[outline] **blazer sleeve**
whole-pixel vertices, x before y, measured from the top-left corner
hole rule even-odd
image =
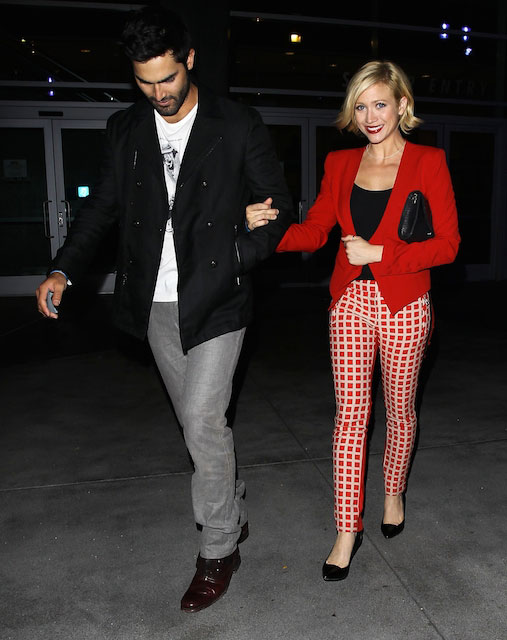
[[[435,235],[434,238],[421,242],[407,243],[400,240],[386,239],[384,243],[383,253],[381,262],[370,265],[375,276],[403,274],[416,272],[436,266],[453,262],[457,254],[460,240],[455,198],[451,180],[445,157],[445,153],[442,149],[434,150],[435,154],[424,158],[423,182],[422,189],[428,201],[430,207]]]
[[[319,194],[303,222],[299,224],[291,224],[277,248],[277,252],[298,251],[314,252],[323,246],[327,241],[330,232],[337,223],[337,198],[334,194],[332,176],[334,175],[332,157],[328,154],[324,166],[324,173]]]
[[[247,233],[245,229],[241,229],[236,238],[240,259],[242,273],[247,272],[275,252],[277,245],[294,218],[292,200],[278,159],[272,144],[269,133],[258,112],[254,109],[249,109],[248,113],[249,123],[245,148],[244,163],[245,179],[251,195],[251,202],[261,202],[271,196],[273,200],[273,206],[279,210],[278,218],[269,224]]]

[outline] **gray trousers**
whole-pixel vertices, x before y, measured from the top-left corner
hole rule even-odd
[[[236,479],[236,463],[232,431],[227,425],[225,414],[231,399],[233,378],[243,342],[245,328],[225,334],[194,347],[184,354],[181,347],[178,319],[178,306],[176,302],[156,302],[152,304],[148,332],[148,339],[156,363],[172,402],[177,417],[182,428],[186,444],[194,465],[192,480],[192,499],[195,521],[202,526],[200,545],[200,556],[210,559],[222,558],[232,553],[236,547],[241,528],[247,518],[244,500],[245,487],[243,482]]]

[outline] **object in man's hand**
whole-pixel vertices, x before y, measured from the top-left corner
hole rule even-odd
[[[46,300],[48,308],[50,312],[58,314],[58,310],[54,305],[52,301],[53,293],[52,291],[48,291],[47,296],[47,300]]]

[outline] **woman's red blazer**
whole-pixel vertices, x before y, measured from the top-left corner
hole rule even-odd
[[[381,262],[369,265],[385,301],[393,314],[422,295],[430,289],[430,267],[453,262],[460,242],[454,193],[444,151],[433,147],[418,145],[406,142],[395,182],[384,215],[370,242],[384,246]],[[353,185],[364,150],[360,148],[328,153],[325,163],[325,172],[318,197],[302,224],[291,224],[277,248],[277,252],[292,251],[314,252],[325,244],[332,228],[338,223],[343,235],[356,234],[352,220],[350,208],[350,198]],[[435,237],[423,242],[408,244],[398,238],[398,227],[402,210],[408,194],[413,190],[421,190],[425,196],[431,209]],[[331,306],[335,304],[349,283],[361,273],[361,267],[350,265],[341,241],[330,282]]]

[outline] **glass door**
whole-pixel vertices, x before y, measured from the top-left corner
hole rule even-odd
[[[54,123],[53,132],[55,143],[55,171],[57,178],[57,208],[61,234],[60,238],[62,245],[75,218],[85,203],[87,198],[92,195],[98,181],[105,137],[105,122],[94,120],[81,121],[59,121]],[[113,227],[101,243],[87,271],[88,275],[87,279],[102,292],[112,292],[114,288],[114,273],[117,248],[117,228]]]
[[[324,173],[324,165],[326,157],[329,152],[363,146],[365,141],[350,132],[340,132],[334,124],[337,114],[335,110],[311,118],[310,125],[310,144],[309,148],[310,162],[310,169],[309,176],[311,200],[310,205],[314,202],[320,190],[321,183]],[[325,285],[329,283],[340,241],[340,228],[336,225],[329,235],[327,243],[320,249],[307,257],[308,270],[312,281]]]
[[[87,120],[31,118],[21,119],[0,118],[0,134],[2,138],[0,196],[0,295],[32,295],[43,278],[52,259],[64,241],[75,217],[94,188],[98,178],[105,134],[106,117],[99,119]],[[114,227],[102,243],[89,268],[88,283],[101,292],[112,292],[114,288],[114,265],[116,253],[116,231]]]
[[[500,136],[496,128],[486,126],[482,127],[447,125],[445,129],[446,146],[448,150],[448,162],[456,195],[461,241],[457,262],[463,272],[464,279],[474,281],[495,279],[502,245],[501,192],[502,185],[495,175],[495,167],[499,167],[501,162]]]
[[[291,195],[295,222],[303,219],[308,208],[308,123],[306,118],[280,115],[274,115],[268,112],[261,111],[264,122],[269,130],[275,151],[282,166],[285,179]],[[263,285],[276,284],[298,284],[307,280],[304,258],[301,252],[288,252],[271,255],[256,271],[256,276],[264,280]]]
[[[53,159],[53,141],[50,122],[37,120],[0,120],[2,175],[0,186],[0,286],[4,295],[34,291],[33,284],[39,283],[60,243],[56,209],[56,186]]]

